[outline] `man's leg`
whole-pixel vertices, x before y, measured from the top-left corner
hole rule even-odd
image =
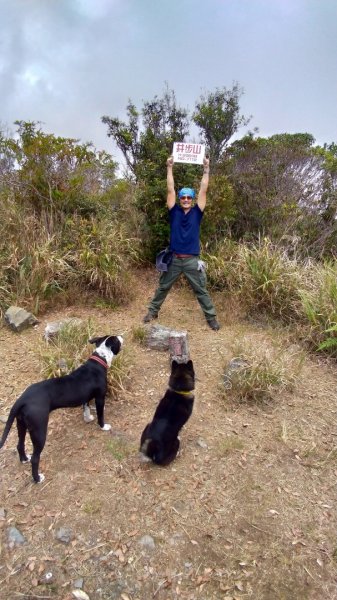
[[[206,320],[213,329],[220,329],[216,320],[216,312],[213,304],[206,287],[207,281],[206,272],[198,270],[198,259],[197,257],[183,259],[183,272],[185,276],[192,288],[204,313]]]
[[[178,279],[182,272],[181,264],[182,260],[175,257],[173,257],[172,261],[169,267],[167,272],[161,273],[159,280],[159,284],[153,298],[150,303],[148,307],[148,313],[144,319],[145,323],[149,321],[157,316],[162,304],[175,281]]]

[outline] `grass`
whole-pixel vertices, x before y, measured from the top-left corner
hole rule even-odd
[[[260,402],[273,398],[275,394],[285,390],[293,390],[299,375],[304,357],[303,353],[284,351],[276,346],[269,347],[258,344],[253,340],[243,339],[234,346],[234,357],[225,369],[222,393],[225,397],[229,395],[239,402],[249,401],[254,402]]]
[[[87,321],[82,322],[77,319],[71,320],[62,327],[57,335],[52,338],[49,343],[44,343],[40,348],[39,353],[42,366],[42,374],[44,378],[48,378],[60,376],[67,374],[82,364],[90,355],[95,348],[87,341],[92,337],[97,334],[97,329],[90,317]],[[129,379],[130,359],[128,351],[124,348],[114,359],[108,371],[108,393],[114,400],[124,389],[126,384]]]
[[[147,332],[146,328],[142,326],[134,326],[132,329],[132,336],[133,340],[137,342],[141,345],[144,345],[146,340]]]
[[[123,438],[118,437],[114,438],[107,443],[107,449],[118,462],[122,461],[129,456],[135,453],[137,449],[131,445]]]
[[[243,442],[238,436],[234,435],[230,435],[219,441],[217,448],[217,452],[220,457],[226,456],[233,452],[243,450],[244,446]]]

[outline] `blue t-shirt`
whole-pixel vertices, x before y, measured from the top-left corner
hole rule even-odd
[[[194,206],[185,214],[182,208],[177,203],[169,210],[170,226],[170,250],[177,253],[199,255],[200,251],[200,242],[199,238],[200,224],[203,216],[203,212],[198,205]]]

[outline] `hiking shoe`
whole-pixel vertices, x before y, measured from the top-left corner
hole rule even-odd
[[[218,331],[220,328],[220,326],[216,319],[215,318],[208,321],[207,322],[210,328],[216,331]]]
[[[158,314],[154,314],[150,312],[148,312],[143,319],[143,323],[148,323],[154,319],[156,319],[158,318]]]

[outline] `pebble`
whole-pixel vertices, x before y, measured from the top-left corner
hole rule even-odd
[[[8,530],[8,544],[10,549],[12,549],[16,546],[26,543],[26,538],[22,535],[20,531],[14,527],[10,527]]]
[[[63,542],[61,543],[69,544],[70,542],[73,538],[73,532],[70,528],[64,527],[60,527],[55,534],[55,536],[57,540]]]
[[[153,538],[149,535],[145,535],[139,540],[139,544],[145,548],[150,550],[154,550],[155,548],[155,543]]]

